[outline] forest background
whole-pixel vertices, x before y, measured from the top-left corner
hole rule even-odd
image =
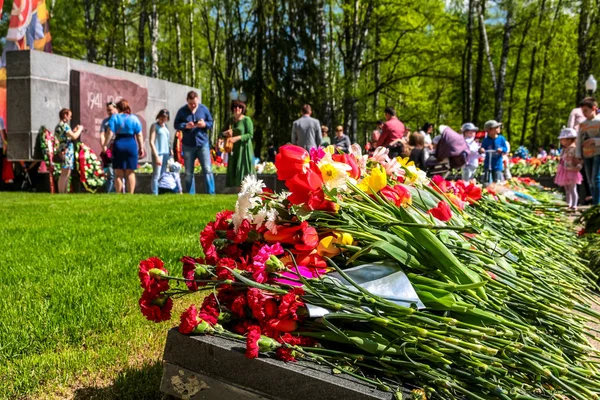
[[[387,106],[395,107],[401,120],[413,131],[427,121],[459,128],[461,123],[471,121],[481,127],[484,121],[494,119],[504,122],[504,134],[514,146],[524,144],[531,149],[554,142],[571,109],[586,95],[584,83],[590,74],[598,73],[600,57],[600,0],[462,0],[458,1],[440,0],[48,0],[54,53],[201,88],[202,99],[212,112],[216,122],[214,132],[224,131],[229,115],[229,93],[234,88],[247,94],[249,113],[256,123],[256,152],[265,152],[269,140],[280,146],[290,140],[292,121],[299,117],[301,104],[312,103],[315,117],[331,128],[340,123],[352,140],[363,144]],[[0,28],[0,38],[5,36],[12,2],[6,2]]]

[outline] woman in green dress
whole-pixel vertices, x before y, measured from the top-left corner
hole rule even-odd
[[[237,101],[233,101],[231,108],[233,115],[230,129],[222,134],[229,139],[233,146],[231,153],[229,156],[226,179],[226,187],[240,187],[243,179],[248,175],[252,175],[257,174],[254,165],[253,134],[254,130],[251,118],[245,115],[246,110],[246,106],[243,102]]]

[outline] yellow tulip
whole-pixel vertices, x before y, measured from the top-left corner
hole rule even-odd
[[[409,161],[409,157],[403,157],[405,158],[397,157],[397,159],[401,166],[408,167],[415,166],[414,162],[413,161]]]
[[[317,253],[321,256],[333,257],[341,253],[341,249],[336,245],[352,245],[354,241],[352,235],[346,233],[342,233],[334,232],[334,234],[321,239],[317,248]]]
[[[373,168],[370,175],[366,176],[358,185],[360,189],[369,194],[373,194],[377,193],[387,185],[387,176],[385,170],[380,166],[376,166],[378,167]]]
[[[325,153],[332,155],[336,153],[335,148],[333,145],[329,145],[324,149]]]

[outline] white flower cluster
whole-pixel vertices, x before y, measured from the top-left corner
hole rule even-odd
[[[269,204],[263,204],[263,200],[259,195],[263,193],[264,184],[262,180],[258,180],[255,175],[247,175],[242,182],[241,190],[238,195],[238,199],[236,203],[235,212],[232,217],[232,221],[234,225],[234,229],[237,231],[243,220],[247,220],[252,223],[256,224],[258,230],[263,224],[273,233],[277,233],[276,222],[279,215],[276,209],[270,207]],[[281,197],[281,202],[286,199],[289,193],[282,192],[276,201],[277,203]]]

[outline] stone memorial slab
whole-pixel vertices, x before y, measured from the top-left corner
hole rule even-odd
[[[244,343],[213,336],[190,336],[182,335],[174,328],[169,331],[164,353],[164,365],[161,392],[176,398],[195,400],[256,400],[261,399],[284,400],[307,400],[311,399],[328,400],[393,400],[394,393],[385,392],[343,374],[333,374],[330,368],[303,361],[285,363],[265,356],[250,360],[244,356],[245,348]],[[405,391],[402,398],[408,398],[409,392]]]

